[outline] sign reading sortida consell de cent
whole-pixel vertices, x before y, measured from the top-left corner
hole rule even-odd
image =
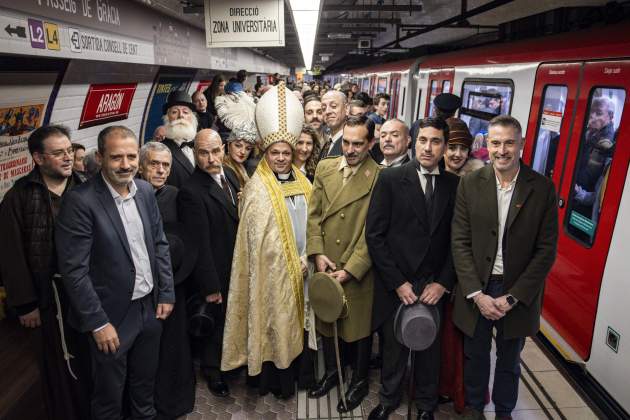
[[[205,21],[207,48],[243,47],[285,46],[284,29],[284,0],[205,0]]]

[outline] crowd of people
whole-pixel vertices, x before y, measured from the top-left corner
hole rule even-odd
[[[293,397],[296,388],[308,390],[308,398],[322,398],[338,385],[343,391],[336,409],[341,413],[353,411],[369,392],[369,367],[380,367],[379,404],[368,417],[385,420],[400,404],[411,353],[417,419],[431,419],[439,403],[452,400],[464,419],[482,419],[485,404],[492,398],[498,419],[509,419],[518,397],[519,359],[525,338],[538,330],[545,279],[555,259],[557,236],[556,194],[552,183],[519,160],[523,144],[521,124],[510,116],[497,116],[489,122],[487,145],[491,164],[486,165],[469,156],[473,139],[466,124],[454,116],[462,101],[456,95],[442,94],[435,98],[436,114],[411,125],[389,116],[389,95],[380,92],[373,99],[354,84],[301,83],[289,85],[274,76],[272,83],[247,88],[245,70],[230,80],[218,74],[206,91],[171,93],[163,107],[163,123],[141,147],[136,132],[116,124],[100,131],[95,153],[71,142],[71,132],[59,124],[35,129],[27,142],[36,167],[7,192],[0,209],[0,272],[9,302],[23,327],[41,329],[40,364],[49,419],[177,418],[193,410],[195,399],[195,359],[211,393],[227,398],[234,376],[245,370],[248,385],[283,400]],[[488,397],[491,341],[495,327],[497,357],[492,395]],[[432,328],[434,335],[414,330],[419,322]],[[324,366],[316,370],[317,352],[323,352]],[[380,345],[372,355],[375,334]]]

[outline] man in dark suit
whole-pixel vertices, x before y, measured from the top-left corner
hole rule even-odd
[[[380,130],[379,146],[383,158],[380,162],[381,165],[387,167],[395,167],[400,166],[410,161],[408,151],[411,140],[409,133],[409,129],[403,121],[398,119],[390,119],[383,124]]]
[[[167,101],[163,108],[165,133],[166,138],[161,142],[170,149],[173,160],[172,167],[168,178],[167,183],[176,187],[179,189],[190,176],[194,169],[194,138],[197,132],[198,122],[195,112],[195,107],[190,96],[185,91],[175,91],[169,94]]]
[[[184,187],[179,191],[178,206],[180,218],[195,235],[195,245],[200,253],[192,276],[193,282],[192,286],[208,304],[214,305],[215,327],[211,337],[201,342],[201,362],[202,372],[207,380],[209,390],[216,396],[225,397],[229,395],[229,390],[220,373],[223,332],[233,254],[238,225],[237,195],[240,188],[236,175],[230,168],[223,166],[224,148],[219,134],[211,129],[200,130],[195,139],[195,148],[196,168]]]
[[[366,225],[366,238],[369,251],[378,275],[375,286],[372,322],[373,329],[379,329],[384,342],[380,397],[380,403],[369,415],[369,419],[387,419],[400,403],[402,391],[401,387],[410,350],[397,341],[394,334],[394,314],[399,305],[410,305],[419,301],[428,305],[435,305],[441,310],[445,294],[453,288],[455,277],[450,248],[450,230],[458,178],[440,168],[437,164],[445,153],[448,128],[444,120],[428,118],[422,121],[416,144],[416,159],[401,166],[384,170],[377,181],[369,208]],[[440,341],[439,336],[428,349],[416,353],[414,379],[416,383],[415,401],[418,411],[418,419],[433,419],[433,413],[438,403],[438,388],[440,357]]]
[[[324,145],[321,150],[320,159],[328,157],[342,156],[342,144],[343,128],[347,118],[347,98],[341,91],[328,91],[321,99],[324,116],[324,120],[326,124],[326,128],[324,132]]]
[[[555,260],[558,230],[555,188],[551,180],[533,171],[519,160],[523,144],[521,125],[511,116],[497,116],[489,122],[488,149],[492,164],[463,178],[458,190],[452,230],[452,251],[458,278],[455,300],[454,322],[464,333],[464,378],[466,410],[464,417],[470,419],[482,419],[490,370],[490,352],[493,327],[497,330],[496,339],[497,357],[492,398],[498,419],[509,419],[517,401],[520,372],[520,354],[526,337],[538,332],[545,280]]]
[[[166,319],[172,310],[174,301],[173,280],[168,244],[162,226],[162,222],[152,186],[144,181],[134,179],[138,166],[138,142],[133,132],[124,126],[111,126],[98,133],[98,154],[102,163],[101,173],[79,187],[67,193],[58,218],[55,233],[59,267],[72,308],[69,320],[72,326],[83,332],[91,333],[90,348],[92,360],[94,388],[91,404],[93,419],[121,418],[123,393],[127,389],[132,418],[153,418],[156,414],[153,397],[161,330],[161,320]]]

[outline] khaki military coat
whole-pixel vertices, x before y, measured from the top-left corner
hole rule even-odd
[[[502,319],[505,339],[534,335],[539,330],[545,280],[555,260],[558,234],[557,200],[554,185],[550,180],[521,163],[520,171],[509,207],[504,235],[503,254],[504,293],[513,295],[519,301]],[[462,178],[458,188],[452,225],[452,255],[458,278],[455,300],[454,323],[468,336],[473,337],[480,314],[473,300],[465,298],[473,292],[486,289],[493,267],[498,247],[498,212],[496,178],[491,164]]]
[[[324,254],[336,264],[338,270],[345,268],[354,278],[343,284],[344,291],[348,304],[348,316],[338,322],[339,334],[344,341],[351,342],[367,337],[371,334],[371,326],[374,278],[371,261],[365,239],[365,222],[372,192],[380,167],[370,156],[360,165],[355,174],[343,185],[342,171],[340,167],[342,157],[320,160],[315,176],[312,195],[310,200],[307,227],[307,253],[311,258],[318,254]],[[326,336],[332,336],[333,326],[317,320],[317,331]]]

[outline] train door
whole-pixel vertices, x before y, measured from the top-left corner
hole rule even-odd
[[[390,97],[390,105],[389,109],[388,118],[397,118],[398,114],[398,105],[400,85],[400,81],[401,77],[400,73],[392,73],[390,77],[389,93]]]
[[[558,145],[558,155],[553,164],[551,175],[558,187],[560,228],[557,260],[548,279],[545,294],[543,317],[565,340],[582,360],[588,360],[590,355],[599,294],[604,270],[616,221],[630,156],[630,118],[624,106],[627,94],[630,89],[630,61],[586,62],[582,69],[581,79],[572,74],[571,80],[565,75],[563,84],[570,90],[575,80],[579,80],[579,91],[573,111],[567,106],[561,119],[560,138]],[[558,110],[548,114],[552,122],[547,124],[547,128],[551,133]],[[543,168],[534,151],[533,165]],[[561,97],[559,85],[554,85],[556,97]],[[561,138],[564,133],[568,143]],[[624,313],[624,308],[619,308],[620,313]]]
[[[451,93],[454,77],[454,69],[440,69],[438,70],[431,70],[429,74],[428,87],[429,85],[429,94],[427,98],[427,102],[425,112],[425,117],[432,116],[434,111],[433,100],[437,95],[443,92],[446,93]]]
[[[373,97],[375,95],[376,87],[376,75],[373,75],[369,76],[370,83],[369,84],[369,93],[370,97]]]

